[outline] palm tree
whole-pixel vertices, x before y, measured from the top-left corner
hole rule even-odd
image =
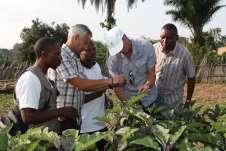
[[[165,5],[170,6],[173,8],[165,13],[171,15],[174,21],[177,21],[189,28],[192,33],[193,37],[193,41],[200,46],[204,44],[203,31],[203,27],[212,19],[213,15],[214,14],[220,9],[226,5],[220,5],[221,0],[165,0],[164,3]]]
[[[107,10],[107,16],[105,20],[105,21],[100,23],[102,27],[107,28],[107,30],[110,30],[116,23],[116,21],[114,17],[113,16],[115,8],[116,0],[90,0],[91,4],[94,5],[97,11],[101,8],[103,12],[106,8]],[[128,9],[133,7],[132,6],[138,1],[136,0],[127,0],[127,3]],[[85,5],[85,3],[88,1],[86,0],[77,0],[77,1],[82,3],[83,9]],[[143,2],[146,0],[140,0]]]

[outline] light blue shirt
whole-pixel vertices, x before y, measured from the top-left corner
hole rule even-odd
[[[125,76],[127,81],[124,87],[125,94],[129,97],[133,96],[138,95],[138,86],[142,85],[147,81],[148,77],[148,70],[155,66],[156,62],[156,60],[154,48],[151,43],[145,40],[131,39],[132,43],[132,50],[133,50],[130,61],[126,56],[125,56],[121,53],[117,54],[114,56],[110,56],[108,59],[108,68],[109,72],[111,75],[122,74]],[[157,90],[155,84],[149,91],[147,96],[141,100],[141,102],[145,108],[148,106],[156,100],[157,96]]]

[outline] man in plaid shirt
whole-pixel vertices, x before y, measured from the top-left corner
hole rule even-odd
[[[92,37],[92,33],[89,28],[85,25],[81,24],[76,25],[71,27],[68,34],[68,38],[66,43],[62,46],[61,51],[62,61],[60,66],[56,69],[57,73],[56,79],[57,87],[60,93],[57,99],[57,106],[58,108],[66,106],[71,106],[75,108],[80,115],[81,111],[81,107],[83,103],[84,96],[83,91],[92,92],[90,91],[103,92],[107,89],[114,87],[123,85],[125,83],[125,79],[123,75],[115,75],[114,77],[107,79],[94,80],[90,80],[86,79],[83,73],[84,68],[81,64],[79,57],[80,53],[84,49],[86,45],[92,42],[91,37]],[[68,120],[61,119],[62,125],[62,130],[70,128],[79,128],[76,126],[81,125],[80,120],[76,121]]]

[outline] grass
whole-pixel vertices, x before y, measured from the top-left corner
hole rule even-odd
[[[13,107],[14,103],[13,98],[13,94],[0,94],[0,116],[6,113]]]

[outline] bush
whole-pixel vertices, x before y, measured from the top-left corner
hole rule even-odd
[[[106,117],[98,117],[99,120],[105,121],[108,128],[108,132],[97,132],[91,135],[85,134],[79,135],[77,130],[65,130],[61,136],[53,132],[48,132],[47,129],[42,130],[39,128],[29,129],[25,134],[12,137],[6,134],[9,128],[1,131],[0,136],[0,142],[5,142],[0,144],[1,149],[16,150],[48,150],[52,148],[68,150],[74,150],[78,151],[87,149],[92,150],[96,149],[95,143],[100,140],[103,139],[107,140],[106,150],[157,150],[155,151],[166,150],[170,151],[179,150],[183,151],[196,150],[198,151],[203,150],[226,150],[226,107],[222,105],[217,105],[212,108],[200,110],[203,108],[201,107],[194,107],[194,101],[186,108],[180,107],[172,112],[168,106],[153,107],[144,113],[143,108],[136,103],[146,94],[131,98],[127,103],[122,103],[116,99],[114,101],[115,103],[113,109],[108,110]]]

